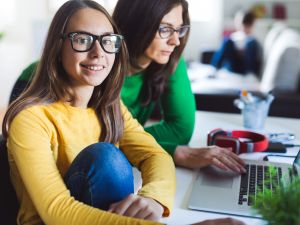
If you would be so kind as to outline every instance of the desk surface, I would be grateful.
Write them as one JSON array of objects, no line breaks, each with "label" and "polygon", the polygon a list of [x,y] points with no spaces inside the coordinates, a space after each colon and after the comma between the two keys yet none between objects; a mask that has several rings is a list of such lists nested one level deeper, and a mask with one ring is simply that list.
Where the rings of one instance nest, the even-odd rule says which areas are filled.
[{"label": "desk surface", "polygon": [[[187,207],[190,194],[196,176],[197,170],[190,170],[182,168],[176,168],[177,184],[177,188],[175,200],[174,209],[170,217],[162,219],[161,222],[174,225],[190,224],[193,223],[208,219],[228,217],[228,215],[219,214],[190,210]],[[206,135],[208,131],[216,128],[229,129],[242,129],[242,120],[241,115],[235,114],[216,113],[206,112],[197,112],[195,130],[190,143],[191,146],[198,147],[206,145]],[[287,132],[294,133],[296,136],[294,143],[300,143],[300,119],[291,119],[271,117],[267,119],[265,129],[260,131],[265,133],[270,132]],[[262,225],[266,223],[259,219],[250,218],[235,216],[231,216],[243,221],[248,225]],[[247,158],[251,158],[262,159],[265,154],[263,153],[255,153],[251,154],[243,154],[242,157]],[[295,155],[298,150],[297,148],[290,148],[287,154]],[[281,161],[283,159],[278,157],[277,161]]]},{"label": "desk surface", "polygon": [[[188,74],[191,81],[192,90],[195,95],[197,107],[198,110],[212,111],[217,112],[223,112],[238,113],[239,111],[233,104],[233,100],[239,97],[239,92],[243,89],[261,94],[261,87],[259,80],[253,75],[249,75],[245,76],[226,71],[222,69],[216,72],[212,66],[198,63],[191,63],[188,70]],[[278,91],[274,93],[275,99],[271,105],[269,114],[273,116],[289,117],[294,118],[300,118],[300,93],[278,92]],[[213,74],[216,76],[211,76]]]},{"label": "desk surface", "polygon": [[254,91],[257,92],[261,90],[260,83],[258,79],[254,74],[244,75],[239,74],[227,71],[228,70],[222,69],[217,71],[213,66],[205,64],[191,63],[188,69],[188,75],[191,82],[192,90],[195,94],[204,92],[209,93],[213,93],[217,91],[230,92],[228,93],[234,92],[238,92],[243,89],[250,91]]}]

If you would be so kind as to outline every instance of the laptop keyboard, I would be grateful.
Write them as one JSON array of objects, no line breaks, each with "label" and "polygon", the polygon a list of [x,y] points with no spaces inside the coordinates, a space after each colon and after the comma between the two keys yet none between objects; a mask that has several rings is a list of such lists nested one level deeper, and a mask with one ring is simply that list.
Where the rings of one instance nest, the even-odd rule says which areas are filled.
[{"label": "laptop keyboard", "polygon": [[245,168],[247,172],[241,175],[241,180],[239,196],[238,205],[246,205],[251,206],[255,203],[256,195],[259,191],[263,191],[267,189],[274,191],[279,185],[279,183],[282,177],[282,169],[279,167],[272,167],[272,172],[269,166],[256,165],[252,165],[246,164]]}]

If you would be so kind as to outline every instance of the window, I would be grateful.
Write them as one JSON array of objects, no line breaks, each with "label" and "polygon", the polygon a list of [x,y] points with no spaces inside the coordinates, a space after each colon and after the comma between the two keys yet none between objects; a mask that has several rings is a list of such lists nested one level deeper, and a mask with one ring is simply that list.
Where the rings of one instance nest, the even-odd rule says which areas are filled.
[{"label": "window", "polygon": [[202,22],[208,22],[212,20],[213,18],[213,16],[216,12],[215,8],[216,4],[216,1],[212,0],[205,1],[199,0],[187,0],[189,4],[189,9],[191,21]]},{"label": "window", "polygon": [[0,32],[4,31],[8,25],[11,25],[14,21],[15,23],[16,15],[16,4],[15,0],[11,0],[7,1],[3,0],[0,0],[1,7],[0,8]]},{"label": "window", "polygon": [[[117,0],[94,0],[103,6],[107,11],[111,13],[116,4]],[[67,0],[49,0],[49,10],[53,12],[56,12],[60,6],[64,4]]]}]

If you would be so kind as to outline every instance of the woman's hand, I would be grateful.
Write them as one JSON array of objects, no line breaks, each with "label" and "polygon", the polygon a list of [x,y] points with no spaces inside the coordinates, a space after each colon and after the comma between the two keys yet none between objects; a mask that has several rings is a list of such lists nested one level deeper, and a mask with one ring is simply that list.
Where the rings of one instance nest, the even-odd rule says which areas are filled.
[{"label": "woman's hand", "polygon": [[246,224],[241,221],[231,218],[222,218],[222,219],[206,220],[202,222],[193,224],[191,225],[244,225]]},{"label": "woman's hand", "polygon": [[244,163],[242,159],[237,155],[231,151],[231,148],[224,148],[216,146],[211,146],[200,148],[191,148],[187,146],[178,146],[175,151],[174,156],[174,160],[175,164],[181,166],[194,169],[195,168],[199,168],[211,165],[213,165],[221,169],[228,171],[233,171],[239,173],[246,172],[244,167]]},{"label": "woman's hand", "polygon": [[156,201],[150,198],[143,197],[138,195],[130,194],[130,195],[121,201],[116,203],[111,204],[109,210],[107,211],[114,213],[125,216],[138,218],[148,220],[158,221],[162,216],[164,210],[163,206]]}]

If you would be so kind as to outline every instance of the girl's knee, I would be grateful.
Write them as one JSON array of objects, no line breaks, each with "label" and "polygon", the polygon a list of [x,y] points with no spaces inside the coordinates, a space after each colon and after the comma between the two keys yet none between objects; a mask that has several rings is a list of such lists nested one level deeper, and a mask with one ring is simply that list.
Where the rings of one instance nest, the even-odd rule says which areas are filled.
[{"label": "girl's knee", "polygon": [[133,177],[132,171],[132,167],[128,160],[122,151],[116,147],[112,144],[108,143],[100,142],[87,147],[83,150],[86,155],[85,157],[89,158],[89,164],[94,168],[97,173],[105,174],[114,178],[114,182],[118,182],[118,180],[129,179]]},{"label": "girl's knee", "polygon": [[[119,201],[123,199],[130,194],[134,192],[133,177],[132,167],[123,152],[110,143],[97,143],[87,147],[76,157],[68,171],[65,178],[68,187],[76,186],[75,191],[80,193],[72,195],[75,196],[88,196],[83,198],[78,197],[78,200],[102,209],[106,209],[111,203]],[[72,185],[68,184],[72,182]]]},{"label": "girl's knee", "polygon": [[80,171],[86,174],[95,174],[93,173],[105,175],[112,176],[116,179],[120,176],[120,180],[123,176],[124,177],[132,178],[132,167],[126,157],[120,149],[109,143],[100,143],[92,144],[81,151],[74,160],[69,170],[76,172]]},{"label": "girl's knee", "polygon": [[102,142],[88,146],[83,150],[83,154],[86,154],[89,159],[93,162],[90,163],[95,163],[101,165],[108,164],[112,167],[116,166],[117,167],[123,166],[127,167],[131,167],[131,166],[128,160],[122,151],[113,145],[113,144]]}]

